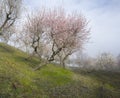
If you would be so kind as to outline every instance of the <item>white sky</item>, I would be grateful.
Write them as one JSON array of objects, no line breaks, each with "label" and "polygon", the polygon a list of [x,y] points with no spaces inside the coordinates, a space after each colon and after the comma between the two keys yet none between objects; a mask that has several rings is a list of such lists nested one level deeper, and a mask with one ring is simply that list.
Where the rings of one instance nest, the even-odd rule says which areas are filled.
[{"label": "white sky", "polygon": [[44,6],[49,7],[47,8],[57,7],[61,7],[61,6],[66,9],[67,12],[77,11],[82,13],[90,22],[89,23],[89,27],[91,27],[91,36],[90,34],[91,39],[90,39],[88,44],[85,45],[85,52],[87,52],[89,56],[94,56],[102,52],[110,52],[116,55],[120,53],[120,0],[24,0],[24,5],[28,7],[29,8],[28,12],[29,11],[33,9],[34,9],[38,10]]}]

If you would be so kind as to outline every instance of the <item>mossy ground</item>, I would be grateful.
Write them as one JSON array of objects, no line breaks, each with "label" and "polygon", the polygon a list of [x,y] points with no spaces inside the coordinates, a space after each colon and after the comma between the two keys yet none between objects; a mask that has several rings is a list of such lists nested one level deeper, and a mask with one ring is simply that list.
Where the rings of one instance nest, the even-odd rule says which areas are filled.
[{"label": "mossy ground", "polygon": [[34,68],[41,62],[38,58],[34,57],[30,60],[26,60],[26,59],[29,55],[17,49],[5,44],[1,43],[0,44],[0,98],[120,98],[120,73],[107,72],[97,71],[93,71],[89,72],[85,71],[82,70],[76,73],[68,69],[64,69],[54,64],[49,64],[41,69],[37,71],[33,71],[33,67]]}]

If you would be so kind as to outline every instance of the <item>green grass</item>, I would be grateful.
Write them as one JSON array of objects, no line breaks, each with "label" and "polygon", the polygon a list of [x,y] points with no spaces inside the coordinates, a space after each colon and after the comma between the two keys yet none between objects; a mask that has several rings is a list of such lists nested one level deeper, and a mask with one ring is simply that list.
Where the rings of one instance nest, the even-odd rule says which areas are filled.
[{"label": "green grass", "polygon": [[37,71],[33,71],[33,67],[34,69],[41,61],[36,57],[31,58],[33,59],[27,60],[25,59],[30,56],[29,55],[15,48],[5,44],[1,43],[0,44],[0,98],[59,98],[108,98],[120,98],[120,77],[119,79],[120,73],[107,72],[99,71],[91,71],[91,72],[80,70],[76,72],[74,72],[68,69],[64,69],[54,64],[49,64],[41,69]]},{"label": "green grass", "polygon": [[[103,98],[119,98],[120,96],[120,73],[116,72],[103,71],[99,70],[100,71],[92,70],[76,69],[73,71],[77,74],[75,74],[77,78],[78,79],[83,82],[83,84],[87,86],[88,87],[90,88],[88,89],[93,89],[97,91],[95,92],[96,94],[99,93],[98,95],[102,93],[104,95]],[[98,96],[96,97],[94,98],[102,98]]]},{"label": "green grass", "polygon": [[[36,96],[41,96],[41,94],[39,94],[44,92],[44,87],[47,86],[45,87],[49,86],[49,84],[53,86],[53,87],[56,86],[64,85],[72,81],[72,76],[73,72],[64,69],[59,67],[52,64],[50,64],[43,68],[39,71],[33,71],[33,68],[37,66],[40,62],[38,58],[33,57],[32,59],[28,60],[25,59],[30,56],[23,52],[8,45],[6,45],[2,43],[0,43],[0,96],[4,95],[7,96],[11,96],[11,98],[15,97],[26,96],[29,98],[32,98],[30,94],[32,94],[33,97],[35,92],[36,94]],[[15,85],[16,87],[13,86]]]}]

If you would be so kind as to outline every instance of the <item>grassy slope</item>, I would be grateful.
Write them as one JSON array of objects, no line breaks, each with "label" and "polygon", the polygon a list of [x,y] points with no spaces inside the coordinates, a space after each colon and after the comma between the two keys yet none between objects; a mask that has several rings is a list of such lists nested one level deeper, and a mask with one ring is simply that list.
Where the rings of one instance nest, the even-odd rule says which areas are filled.
[{"label": "grassy slope", "polygon": [[27,54],[20,51],[10,46],[0,43],[0,98],[49,98],[58,98],[59,95],[59,98],[103,98],[120,98],[119,90],[120,88],[120,77],[119,79],[120,74],[118,73],[109,74],[102,72],[94,72],[88,73],[84,71],[80,71],[80,72],[75,74],[74,72],[59,67],[52,64],[50,64],[43,68],[39,71],[33,71],[32,68],[39,64],[39,60],[36,58],[29,60],[24,59],[28,57],[28,55]]}]

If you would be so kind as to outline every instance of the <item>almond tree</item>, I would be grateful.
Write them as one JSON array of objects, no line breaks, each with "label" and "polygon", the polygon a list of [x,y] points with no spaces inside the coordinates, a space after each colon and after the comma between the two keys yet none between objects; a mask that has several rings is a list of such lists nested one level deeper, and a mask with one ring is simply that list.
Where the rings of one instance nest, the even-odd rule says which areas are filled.
[{"label": "almond tree", "polygon": [[30,46],[33,50],[33,52],[31,56],[36,55],[40,57],[41,59],[42,54],[43,50],[42,52],[43,48],[42,50],[43,45],[44,37],[45,39],[44,35],[45,31],[44,32],[45,26],[45,18],[46,18],[44,10],[42,10],[42,11],[38,13],[34,13],[33,15],[33,13],[30,15],[28,15],[27,20],[24,26],[25,27],[24,30],[25,31],[23,36],[21,36],[25,38],[22,39],[24,44],[27,45],[29,44]]},{"label": "almond tree", "polygon": [[107,70],[113,70],[113,68],[115,65],[115,60],[112,54],[108,53],[103,53],[98,56],[96,62],[97,60],[96,65],[97,68],[98,66],[98,69]]},{"label": "almond tree", "polygon": [[8,36],[12,35],[7,33],[10,33],[9,29],[13,26],[16,21],[17,17],[18,18],[20,10],[21,5],[21,1],[23,0],[0,0],[0,36],[6,36],[10,35]]},{"label": "almond tree", "polygon": [[52,53],[48,60],[49,61],[53,61],[55,60],[55,56],[63,57],[61,59],[61,61],[63,66],[65,67],[65,60],[72,54],[78,50],[79,50],[79,48],[81,49],[84,43],[87,39],[89,34],[89,32],[86,27],[87,26],[87,22],[85,18],[80,15],[75,14],[71,14],[67,15],[64,10],[60,9],[58,10],[50,11],[48,15],[47,14],[48,18],[48,26],[50,31],[49,32],[50,37],[52,44]]}]

